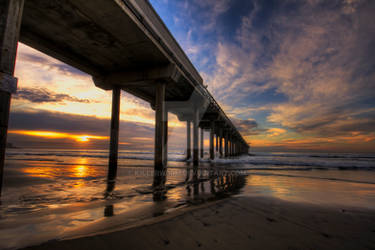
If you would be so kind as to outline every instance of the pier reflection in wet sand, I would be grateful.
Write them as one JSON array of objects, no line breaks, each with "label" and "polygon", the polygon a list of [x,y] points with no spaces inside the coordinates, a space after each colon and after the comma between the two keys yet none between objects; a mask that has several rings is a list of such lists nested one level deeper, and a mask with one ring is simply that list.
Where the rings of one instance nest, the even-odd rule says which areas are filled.
[{"label": "pier reflection in wet sand", "polygon": [[[154,172],[153,177],[152,184],[137,189],[137,192],[144,195],[152,194],[152,199],[155,203],[155,210],[152,214],[159,216],[172,209],[185,205],[196,205],[225,198],[238,193],[246,184],[246,177],[243,173],[218,169],[212,166],[198,169],[188,166],[185,168],[181,168],[177,169],[180,172],[185,171],[186,175],[184,179],[178,182],[170,183],[167,182],[168,176],[168,171],[166,170],[162,172]],[[112,200],[112,194],[115,190],[115,181],[111,180],[107,180],[107,186],[105,194],[106,199]],[[110,217],[115,215],[114,210],[115,203],[111,203],[110,205],[106,205],[104,211],[105,217]],[[177,171],[174,168],[172,171]]]}]

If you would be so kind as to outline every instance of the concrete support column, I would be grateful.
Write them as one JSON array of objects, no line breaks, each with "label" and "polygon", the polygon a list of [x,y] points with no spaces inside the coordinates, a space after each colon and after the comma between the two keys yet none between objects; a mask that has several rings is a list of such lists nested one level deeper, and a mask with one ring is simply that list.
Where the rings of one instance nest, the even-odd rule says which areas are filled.
[{"label": "concrete support column", "polygon": [[186,125],[187,129],[187,134],[186,132],[187,139],[186,154],[186,158],[187,160],[191,159],[191,122],[188,120]]},{"label": "concrete support column", "polygon": [[163,157],[163,166],[166,167],[167,167],[168,157],[168,111],[166,107],[165,106],[164,113],[164,134],[163,132],[164,140]]},{"label": "concrete support column", "polygon": [[220,151],[219,150],[219,146],[218,143],[219,139],[219,135],[218,134],[214,135],[216,136],[216,145],[215,143],[216,147],[216,152]]},{"label": "concrete support column", "polygon": [[0,13],[1,11],[0,20],[0,196],[1,196],[3,176],[5,153],[7,141],[6,142],[7,135],[9,115],[11,96],[11,94],[15,93],[17,88],[17,80],[14,76],[14,72],[17,50],[17,46],[19,38],[19,33],[21,24],[24,1],[22,0],[2,0],[0,3]]},{"label": "concrete support column", "polygon": [[210,124],[210,158],[212,161],[215,157],[214,156],[214,129],[215,129],[214,125],[214,121],[211,121]]},{"label": "concrete support column", "polygon": [[229,133],[228,136],[228,157],[232,156],[231,155],[231,142],[230,139],[231,141],[230,135]]},{"label": "concrete support column", "polygon": [[204,131],[202,127],[200,130],[200,156],[203,160],[204,154]]},{"label": "concrete support column", "polygon": [[198,148],[199,132],[198,134],[199,126],[199,110],[197,109],[194,110],[193,125],[193,162],[194,166],[198,166],[199,161]]},{"label": "concrete support column", "polygon": [[232,136],[230,133],[229,138],[229,143],[230,141],[229,150],[229,156],[233,156],[233,147]]},{"label": "concrete support column", "polygon": [[219,133],[219,153],[220,157],[223,157],[223,142],[222,144],[223,136],[223,130],[224,129],[220,128]]},{"label": "concrete support column", "polygon": [[232,156],[232,143],[230,135],[229,138],[229,156]]},{"label": "concrete support column", "polygon": [[154,170],[154,186],[158,186],[161,184],[157,182],[162,179],[157,177],[162,177],[165,171],[165,163],[164,159],[165,145],[165,135],[164,135],[166,131],[165,127],[166,123],[165,122],[166,118],[165,116],[166,112],[165,107],[165,90],[166,86],[162,83],[157,83],[156,88],[155,111],[155,137]]},{"label": "concrete support column", "polygon": [[225,148],[224,152],[225,150],[224,154],[226,158],[227,157],[229,156],[229,150],[228,145],[229,147],[228,143],[229,145],[228,136],[228,132],[225,132]]},{"label": "concrete support column", "polygon": [[231,156],[234,156],[235,155],[234,148],[234,140],[232,136],[231,145]]},{"label": "concrete support column", "polygon": [[115,86],[112,91],[112,105],[111,124],[110,139],[109,160],[108,173],[107,177],[109,182],[114,181],[116,177],[117,173],[118,155],[118,149],[119,127],[119,123],[120,105],[121,89],[117,86]]}]

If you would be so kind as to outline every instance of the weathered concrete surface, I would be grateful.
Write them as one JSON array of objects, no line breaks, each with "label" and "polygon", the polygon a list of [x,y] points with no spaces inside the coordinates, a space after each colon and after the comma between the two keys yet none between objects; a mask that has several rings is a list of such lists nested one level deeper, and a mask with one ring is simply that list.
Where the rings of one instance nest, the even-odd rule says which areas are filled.
[{"label": "weathered concrete surface", "polygon": [[112,104],[111,124],[110,141],[109,166],[108,171],[108,181],[112,181],[116,178],[118,161],[118,151],[119,129],[120,108],[120,104],[121,90],[119,87],[115,87],[114,89],[113,87]]},{"label": "weathered concrete surface", "polygon": [[187,130],[186,137],[187,141],[186,150],[186,158],[187,160],[191,159],[191,122],[190,120],[186,122],[187,124],[186,123]]},{"label": "weathered concrete surface", "polygon": [[17,87],[17,79],[13,77],[14,73],[17,48],[17,44],[19,37],[19,33],[24,2],[23,0],[9,0],[3,1],[0,2],[0,196],[1,196],[3,173],[6,143],[10,106],[11,94],[14,93]]}]

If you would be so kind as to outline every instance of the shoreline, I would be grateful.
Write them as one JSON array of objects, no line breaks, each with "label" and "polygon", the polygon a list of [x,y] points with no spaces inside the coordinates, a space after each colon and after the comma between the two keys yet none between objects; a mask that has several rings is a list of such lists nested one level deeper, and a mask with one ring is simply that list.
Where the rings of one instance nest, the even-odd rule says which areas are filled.
[{"label": "shoreline", "polygon": [[[21,249],[117,249],[126,247],[128,249],[190,249],[194,248],[219,249],[313,249],[375,249],[375,210],[368,209],[319,206],[311,204],[291,202],[269,197],[239,195],[221,200],[206,203],[196,206],[188,206],[163,215],[140,221],[132,225],[116,226],[105,230],[97,231],[93,228],[71,237],[66,237],[61,240],[55,240],[36,246],[25,247]],[[117,215],[117,219],[121,219],[121,215]]]}]

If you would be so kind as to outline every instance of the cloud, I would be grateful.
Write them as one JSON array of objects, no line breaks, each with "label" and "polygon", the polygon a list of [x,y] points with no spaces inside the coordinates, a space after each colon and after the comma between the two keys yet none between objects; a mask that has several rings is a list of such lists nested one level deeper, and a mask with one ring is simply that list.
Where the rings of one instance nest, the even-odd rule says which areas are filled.
[{"label": "cloud", "polygon": [[[77,134],[85,134],[97,136],[109,136],[110,119],[98,118],[94,116],[73,115],[64,113],[35,110],[29,110],[27,111],[18,111],[10,113],[9,126],[9,130],[16,130],[47,131],[62,133]],[[148,124],[124,121],[120,121],[120,142],[125,144],[132,148],[138,148],[142,147],[149,148],[153,147],[152,143],[154,134],[154,127]],[[61,144],[61,141],[44,141],[39,138],[35,138],[24,136],[9,134],[9,141],[17,145],[29,146],[32,143],[43,142],[51,147]],[[108,144],[108,140],[103,140],[99,142],[96,142],[101,148],[105,148]],[[140,134],[145,138],[151,138],[151,141],[138,140]]]},{"label": "cloud", "polygon": [[25,63],[30,64],[49,70],[53,70],[59,73],[65,75],[79,77],[87,77],[87,74],[56,59],[46,55],[42,53],[39,53],[35,50],[23,44],[20,44],[19,52],[17,56],[17,60],[20,60]]},{"label": "cloud", "polygon": [[[104,137],[109,136],[110,126],[110,119],[84,115],[79,115],[30,109],[22,111],[14,111],[10,113],[9,124],[9,131],[16,131],[45,131],[57,134],[61,133],[71,135],[86,135]],[[141,149],[154,150],[154,125],[140,122],[136,122],[120,120],[120,128],[119,143],[122,148],[131,149]],[[83,145],[75,143],[75,140],[68,140],[70,136],[54,140],[30,136],[11,133],[8,136],[8,141],[12,143],[16,146],[38,146],[43,145],[43,147],[74,147]],[[185,145],[186,128],[184,127],[169,127],[168,132],[168,140],[169,146],[173,149],[184,149]],[[84,144],[83,146],[104,149],[108,148],[108,144],[109,140],[90,140],[90,142]],[[176,117],[170,113],[169,118],[171,123],[176,122]]]},{"label": "cloud", "polygon": [[25,87],[27,88],[19,88],[16,94],[12,96],[14,97],[12,98],[20,100],[25,100],[34,103],[46,103],[50,102],[55,103],[60,103],[60,104],[65,101],[74,102],[84,103],[88,103],[93,102],[93,101],[86,99],[81,99],[74,97],[71,96],[67,94],[63,94],[55,93],[45,88],[29,88]]},{"label": "cloud", "polygon": [[265,130],[258,128],[258,124],[255,120],[251,119],[248,119],[246,120],[234,118],[232,117],[231,119],[234,124],[239,131],[242,135],[242,136],[257,135]]},{"label": "cloud", "polygon": [[[277,2],[270,11],[264,2],[256,1],[254,7],[247,16],[242,17],[242,24],[237,30],[235,41],[218,42],[216,54],[216,64],[214,72],[205,76],[211,89],[224,106],[233,107],[234,114],[243,115],[254,115],[254,111],[265,109],[254,101],[263,98],[261,105],[266,106],[269,112],[265,123],[286,127],[301,134],[332,137],[347,135],[353,132],[359,132],[370,136],[370,127],[374,125],[375,111],[370,109],[375,106],[375,80],[375,31],[370,25],[375,7],[374,1],[337,1],[333,2],[317,1]],[[246,109],[245,104],[251,105],[251,109]],[[278,95],[284,98],[275,99]]]},{"label": "cloud", "polygon": [[198,7],[202,9],[202,8],[206,10],[199,13],[203,15],[205,20],[206,20],[205,25],[200,28],[206,31],[214,28],[217,21],[217,17],[222,14],[226,12],[230,7],[230,0],[197,0],[193,2],[198,6]]},{"label": "cloud", "polygon": [[285,129],[281,128],[271,128],[267,130],[267,133],[269,137],[271,137],[278,136],[287,132]]}]

